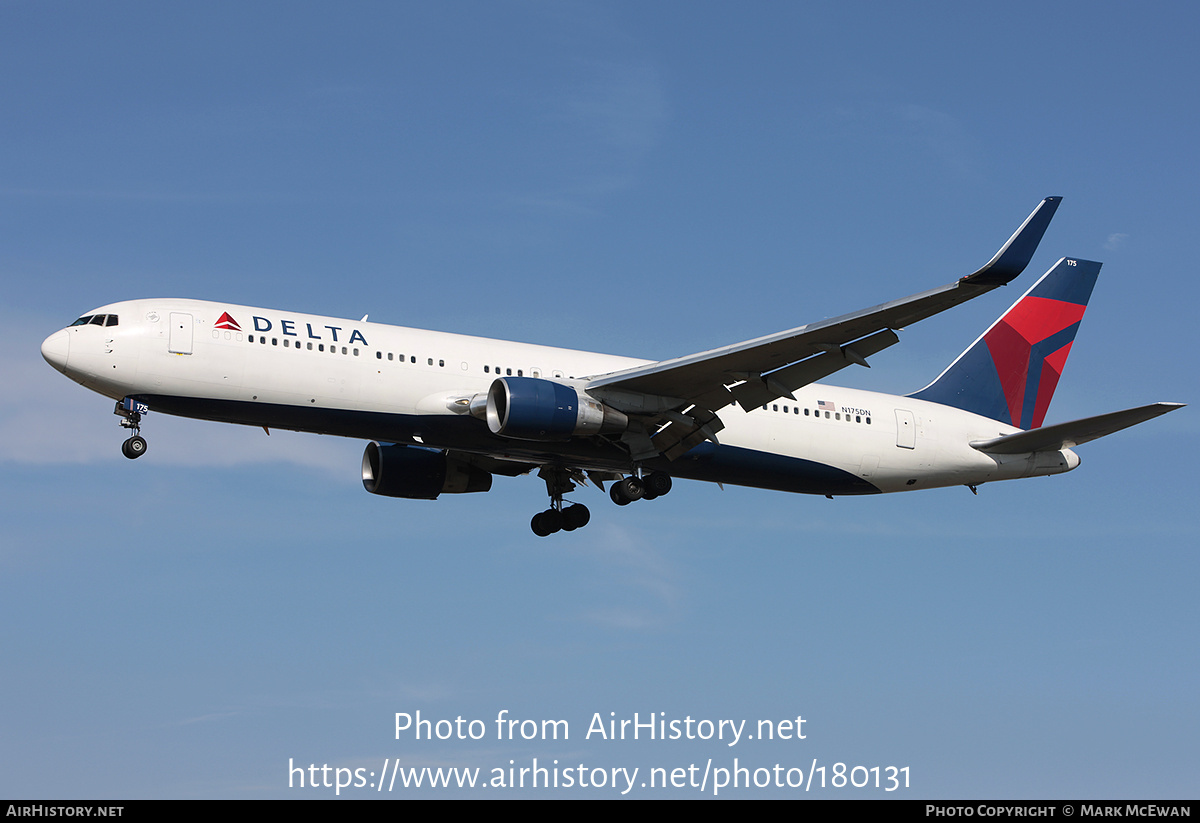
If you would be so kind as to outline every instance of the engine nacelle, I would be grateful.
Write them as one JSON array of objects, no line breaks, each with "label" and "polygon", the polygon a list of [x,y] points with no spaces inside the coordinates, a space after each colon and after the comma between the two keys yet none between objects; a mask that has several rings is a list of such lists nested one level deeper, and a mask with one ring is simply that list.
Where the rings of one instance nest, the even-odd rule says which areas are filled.
[{"label": "engine nacelle", "polygon": [[442,493],[486,492],[491,489],[492,475],[461,460],[449,457],[445,452],[412,446],[371,442],[365,448],[362,464],[362,482],[368,492],[385,496],[415,499],[435,499]]},{"label": "engine nacelle", "polygon": [[570,386],[544,379],[521,377],[497,378],[489,388],[486,405],[486,418],[490,431],[496,434],[517,439],[544,441],[565,441],[574,436],[624,431],[629,424],[626,415],[599,402]]}]

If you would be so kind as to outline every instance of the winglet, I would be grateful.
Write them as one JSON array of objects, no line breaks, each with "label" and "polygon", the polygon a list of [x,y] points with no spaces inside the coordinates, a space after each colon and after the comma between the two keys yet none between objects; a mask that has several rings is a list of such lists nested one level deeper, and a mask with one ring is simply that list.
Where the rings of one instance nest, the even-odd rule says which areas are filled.
[{"label": "winglet", "polygon": [[960,283],[990,286],[1004,285],[1019,275],[1029,263],[1061,201],[1062,197],[1046,197],[1036,208],[989,262],[975,272],[960,279]]}]

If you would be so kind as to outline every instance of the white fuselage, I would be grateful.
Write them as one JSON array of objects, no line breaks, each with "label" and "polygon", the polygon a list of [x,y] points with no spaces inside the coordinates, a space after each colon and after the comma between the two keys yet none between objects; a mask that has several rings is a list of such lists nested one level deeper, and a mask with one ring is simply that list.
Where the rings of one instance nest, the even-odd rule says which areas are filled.
[{"label": "white fuselage", "polygon": [[[583,444],[519,441],[491,435],[485,423],[467,413],[470,398],[485,393],[498,376],[538,377],[583,386],[585,378],[637,366],[646,360],[197,300],[159,299],[119,302],[92,311],[116,321],[71,326],[46,338],[42,354],[60,371],[90,389],[118,400],[132,396],[155,410],[199,418],[430,446],[533,463],[561,463],[585,469],[634,471],[627,453],[605,439]],[[888,492],[957,485],[1068,471],[1080,462],[1070,449],[1021,455],[988,455],[969,446],[1019,429],[950,407],[894,395],[814,384],[795,392],[796,400],[782,399],[747,412],[734,405],[721,410],[720,446],[706,442],[674,462],[660,461],[658,468],[675,476],[794,491],[834,494]]]}]

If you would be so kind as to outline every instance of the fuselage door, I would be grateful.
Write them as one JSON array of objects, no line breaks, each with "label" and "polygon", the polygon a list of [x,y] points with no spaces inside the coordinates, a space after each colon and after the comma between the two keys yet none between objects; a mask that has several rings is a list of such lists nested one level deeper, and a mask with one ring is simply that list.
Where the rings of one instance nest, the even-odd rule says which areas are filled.
[{"label": "fuselage door", "polygon": [[193,348],[193,318],[190,313],[170,312],[169,346],[168,351],[175,354],[192,354]]},{"label": "fuselage door", "polygon": [[898,409],[895,411],[897,428],[897,439],[896,443],[898,447],[908,449],[915,449],[916,441],[916,428],[914,415],[911,411]]}]

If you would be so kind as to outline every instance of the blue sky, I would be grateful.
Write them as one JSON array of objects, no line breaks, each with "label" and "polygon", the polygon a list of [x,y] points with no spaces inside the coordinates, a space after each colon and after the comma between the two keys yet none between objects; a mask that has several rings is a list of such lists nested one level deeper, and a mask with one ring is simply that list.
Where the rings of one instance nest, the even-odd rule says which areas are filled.
[{"label": "blue sky", "polygon": [[[1082,468],[1065,477],[865,499],[817,498],[681,482],[667,499],[618,509],[593,489],[576,495],[594,511],[587,530],[538,541],[527,528],[545,493],[536,478],[498,479],[492,492],[424,502],[372,498],[357,479],[362,443],[149,416],[147,457],[126,461],[110,402],[60,377],[37,354],[41,339],[94,306],[133,297],[186,296],[656,358],[708,349],[939,286],[981,265],[1044,195],[1065,197],[1024,283],[1067,254],[1106,263],[1048,419],[1055,422],[1159,400],[1192,402],[1196,383],[1195,288],[1197,12],[1186,4],[945,4],[494,3],[209,4],[7,2],[0,13],[0,281],[7,310],[0,364],[9,385],[0,404],[0,707],[0,795],[56,797],[319,797],[332,791],[288,789],[288,761],[377,770],[385,757],[416,766],[504,767],[553,760],[599,768],[835,764],[911,767],[910,797],[1195,797],[1200,732],[1195,481],[1197,425],[1191,408],[1081,448]],[[1005,309],[1017,293],[1004,291],[923,323],[843,383],[897,393],[921,388]],[[806,719],[804,741],[585,741],[593,713],[714,719]],[[394,713],[491,721],[506,708],[512,717],[569,720],[571,741],[396,741]],[[551,797],[616,796],[607,789],[533,791]],[[755,788],[729,796],[796,796],[795,789]],[[697,796],[698,791],[634,789],[636,796]]]}]

